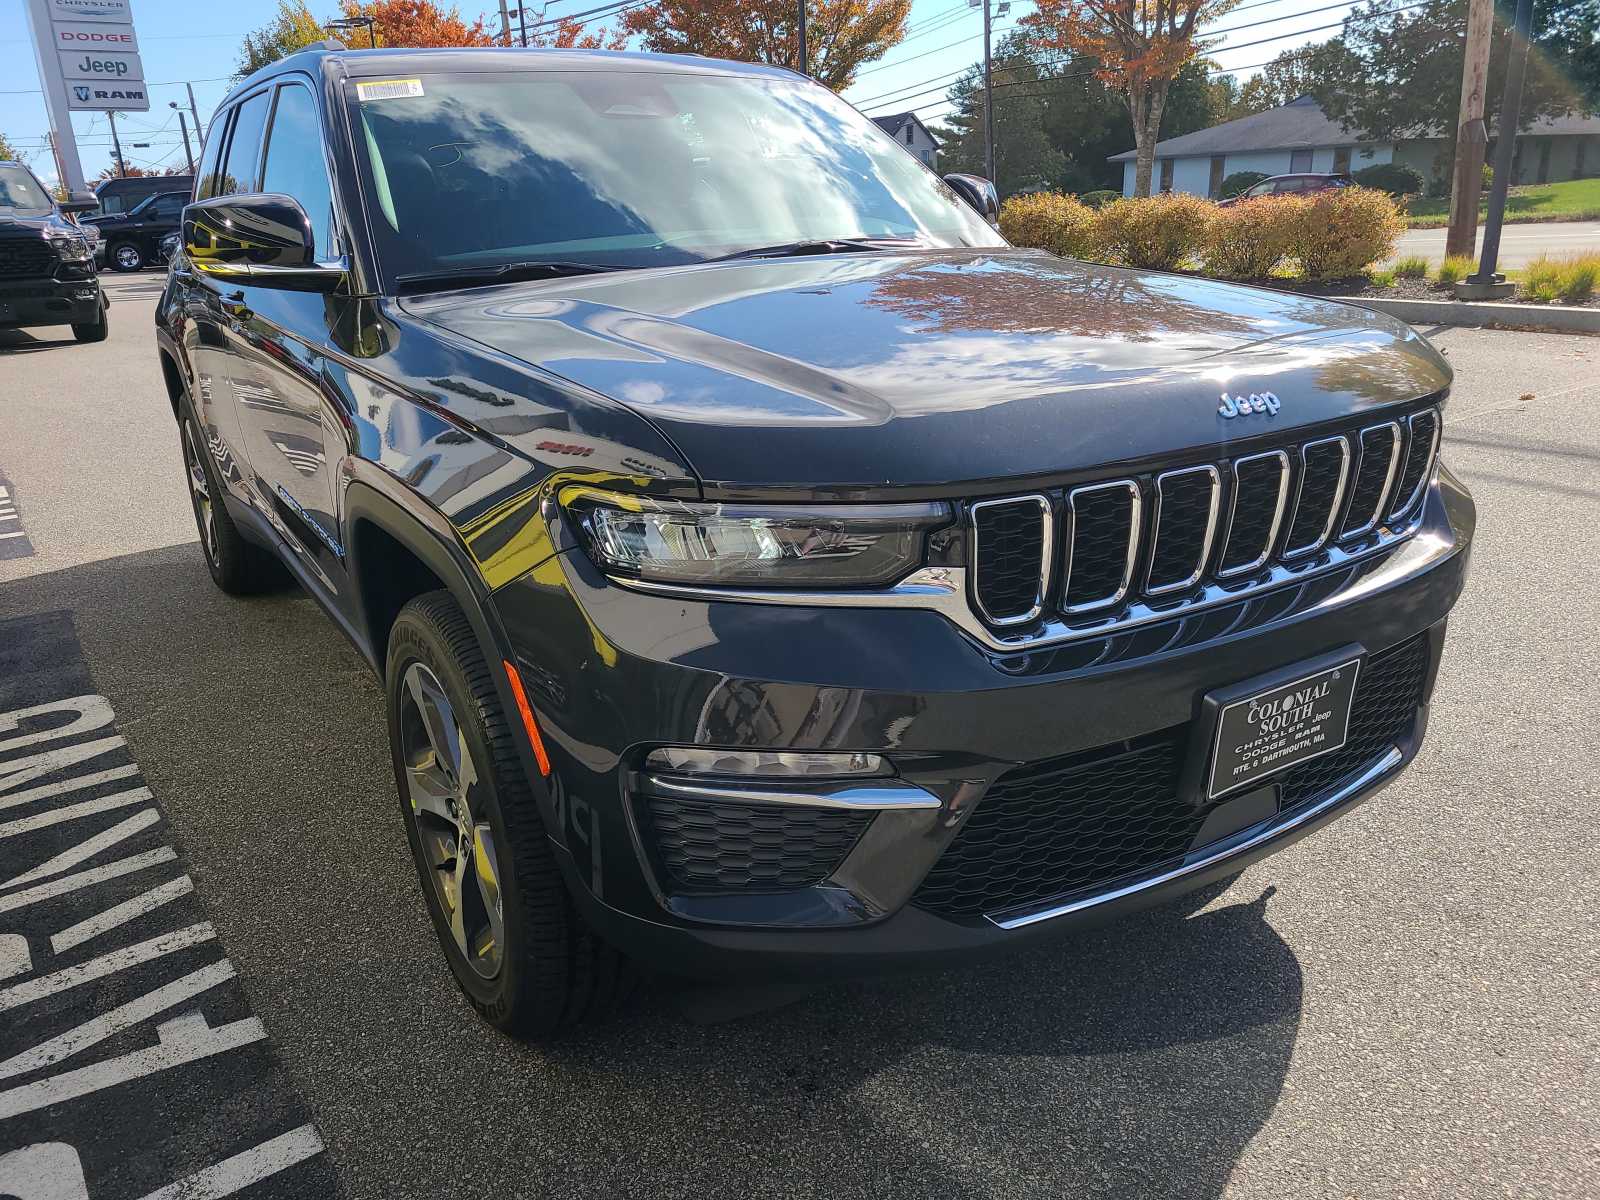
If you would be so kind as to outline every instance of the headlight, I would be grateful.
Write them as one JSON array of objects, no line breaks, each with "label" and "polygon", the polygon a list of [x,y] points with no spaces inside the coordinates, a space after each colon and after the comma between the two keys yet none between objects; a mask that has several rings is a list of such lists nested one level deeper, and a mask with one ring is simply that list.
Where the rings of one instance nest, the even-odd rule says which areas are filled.
[{"label": "headlight", "polygon": [[50,235],[48,239],[60,258],[67,262],[82,262],[87,261],[92,252],[88,242],[85,238],[73,235]]},{"label": "headlight", "polygon": [[562,494],[563,505],[574,520],[592,559],[609,573],[669,584],[772,588],[874,587],[893,583],[923,564],[926,533],[951,521],[949,508],[943,504],[769,506],[689,503],[578,488]]}]

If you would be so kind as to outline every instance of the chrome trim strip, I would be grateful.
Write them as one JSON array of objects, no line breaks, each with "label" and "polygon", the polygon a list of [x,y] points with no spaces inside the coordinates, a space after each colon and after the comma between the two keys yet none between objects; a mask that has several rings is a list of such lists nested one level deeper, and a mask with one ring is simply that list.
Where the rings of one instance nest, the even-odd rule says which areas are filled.
[{"label": "chrome trim strip", "polygon": [[1250,597],[1274,588],[1300,582],[1392,548],[1409,538],[1421,524],[1424,505],[1401,527],[1383,529],[1375,539],[1346,548],[1332,543],[1320,555],[1271,564],[1262,578],[1235,584],[1207,583],[1193,596],[1161,606],[1136,600],[1124,610],[1074,626],[1052,615],[1026,632],[1003,635],[986,626],[968,603],[966,571],[959,567],[924,567],[887,590],[838,592],[758,591],[660,584],[608,574],[610,583],[638,592],[705,601],[824,607],[913,609],[937,613],[981,645],[1001,653],[1040,649],[1081,639],[1118,633],[1157,621],[1184,617],[1213,606]]},{"label": "chrome trim strip", "polygon": [[[1000,627],[1029,623],[1042,613],[1051,575],[1055,539],[1054,530],[1053,507],[1048,497],[1036,493],[1026,495],[979,501],[969,505],[969,524],[972,542],[970,558],[973,588],[972,601],[988,624]],[[994,617],[980,599],[977,569],[979,536],[976,514],[981,509],[1027,503],[1036,503],[1042,511],[1042,531],[1041,568],[1033,606],[1024,614],[1007,617]]]},{"label": "chrome trim strip", "polygon": [[1341,511],[1349,478],[1352,455],[1348,438],[1344,434],[1304,444],[1301,448],[1301,471],[1300,486],[1297,490],[1295,508],[1289,520],[1289,526],[1291,533],[1297,520],[1308,468],[1307,450],[1337,442],[1342,453],[1339,476],[1326,521],[1319,538],[1303,546],[1295,548],[1285,547],[1281,557],[1288,559],[1302,557],[1314,552],[1324,546],[1332,536]]},{"label": "chrome trim strip", "polygon": [[1415,423],[1420,416],[1430,415],[1435,419],[1430,448],[1420,477],[1412,492],[1403,503],[1391,509],[1388,519],[1392,521],[1403,516],[1412,509],[1424,491],[1433,472],[1433,467],[1438,454],[1442,431],[1442,415],[1438,409],[1428,409],[1410,415],[1407,419],[1407,442],[1409,450],[1410,439],[1415,437]]},{"label": "chrome trim strip", "polygon": [[[1216,466],[1208,464],[1201,466],[1168,471],[1157,476],[1155,483],[1156,498],[1152,516],[1152,539],[1144,592],[1148,595],[1161,595],[1189,588],[1199,581],[1209,560],[1214,543],[1220,507],[1221,483],[1220,472]],[[1166,481],[1195,473],[1208,473],[1211,479],[1211,492],[1209,513],[1202,547],[1193,573],[1184,579],[1170,583],[1152,586],[1150,579],[1154,568],[1161,529],[1161,509]]]},{"label": "chrome trim strip", "polygon": [[1242,466],[1269,459],[1277,459],[1280,467],[1280,476],[1273,518],[1260,555],[1252,561],[1224,570],[1219,567],[1217,578],[1232,578],[1258,570],[1269,558],[1276,541],[1286,506],[1290,471],[1287,453],[1281,449],[1236,459],[1232,464],[1235,480],[1229,515],[1228,532],[1224,540],[1223,556],[1225,560],[1232,535],[1239,497],[1238,470]]},{"label": "chrome trim strip", "polygon": [[681,777],[647,774],[639,779],[645,793],[667,798],[716,803],[766,804],[863,811],[938,809],[940,799],[923,789],[902,780],[881,779],[868,784],[845,781],[807,781],[802,777],[795,777],[795,782],[808,790],[750,786],[731,782],[688,780]]},{"label": "chrome trim strip", "polygon": [[1385,480],[1370,520],[1358,528],[1341,531],[1340,540],[1362,537],[1376,527],[1385,510],[1397,470],[1402,442],[1401,430],[1398,423],[1392,421],[1363,428],[1358,436],[1357,443],[1361,450],[1361,461],[1357,469],[1356,481],[1351,491],[1360,486],[1360,476],[1365,467],[1366,451],[1364,441],[1367,434],[1386,429],[1391,433],[1391,452]]},{"label": "chrome trim strip", "polygon": [[1013,930],[1086,910],[1140,893],[1203,871],[1262,845],[1308,823],[1349,799],[1395,769],[1405,757],[1398,748],[1391,746],[1387,754],[1348,783],[1315,804],[1277,820],[1244,841],[1224,844],[1222,849],[1206,857],[1186,862],[1165,872],[1138,880],[1115,889],[1037,911],[1001,918],[990,915],[986,918],[1001,929]]},{"label": "chrome trim strip", "polygon": [[1142,494],[1138,481],[1131,479],[1122,479],[1074,488],[1068,493],[1067,504],[1069,516],[1067,564],[1061,588],[1061,596],[1064,601],[1070,590],[1073,552],[1077,531],[1077,503],[1078,497],[1102,491],[1117,489],[1128,491],[1131,495],[1129,539],[1124,571],[1120,586],[1114,594],[1068,606],[1063,604],[1061,611],[1067,613],[1079,613],[1116,604],[1125,598],[1131,586],[1137,560],[1142,519]]}]

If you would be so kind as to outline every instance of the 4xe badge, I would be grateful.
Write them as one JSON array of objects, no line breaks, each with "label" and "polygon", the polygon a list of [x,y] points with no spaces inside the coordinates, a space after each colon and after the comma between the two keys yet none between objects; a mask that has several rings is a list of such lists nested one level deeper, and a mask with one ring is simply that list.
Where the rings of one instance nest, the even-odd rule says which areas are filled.
[{"label": "4xe badge", "polygon": [[1247,396],[1233,396],[1225,392],[1221,394],[1218,412],[1224,419],[1231,419],[1241,415],[1262,414],[1276,415],[1281,410],[1281,402],[1273,392],[1252,393]]}]

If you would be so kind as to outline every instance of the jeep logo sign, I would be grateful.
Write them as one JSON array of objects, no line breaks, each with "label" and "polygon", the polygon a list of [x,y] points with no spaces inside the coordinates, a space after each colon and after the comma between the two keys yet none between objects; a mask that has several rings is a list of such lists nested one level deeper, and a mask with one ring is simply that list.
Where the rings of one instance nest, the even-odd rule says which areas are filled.
[{"label": "jeep logo sign", "polygon": [[142,66],[139,56],[135,53],[114,52],[99,50],[73,50],[59,53],[63,77],[69,79],[111,79],[130,82],[143,82]]}]

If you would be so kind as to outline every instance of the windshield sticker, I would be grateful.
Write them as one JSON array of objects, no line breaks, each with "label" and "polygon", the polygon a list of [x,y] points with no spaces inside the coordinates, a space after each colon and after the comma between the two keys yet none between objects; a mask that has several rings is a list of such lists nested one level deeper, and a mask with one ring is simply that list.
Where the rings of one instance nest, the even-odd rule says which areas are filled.
[{"label": "windshield sticker", "polygon": [[425,96],[422,81],[416,78],[374,81],[358,81],[356,85],[359,100],[363,102],[401,98],[411,98]]}]

